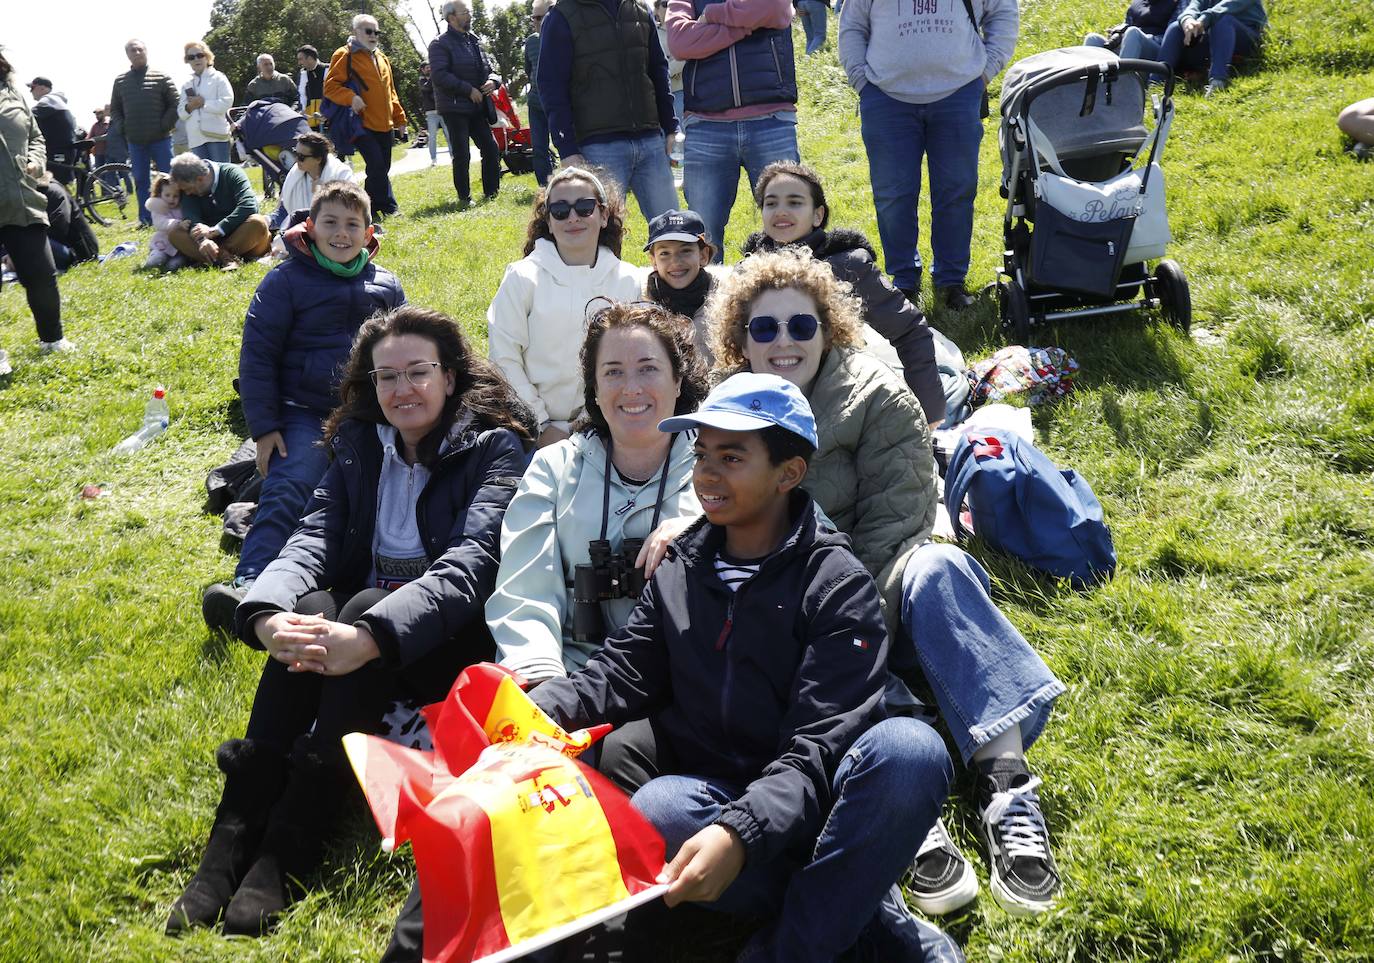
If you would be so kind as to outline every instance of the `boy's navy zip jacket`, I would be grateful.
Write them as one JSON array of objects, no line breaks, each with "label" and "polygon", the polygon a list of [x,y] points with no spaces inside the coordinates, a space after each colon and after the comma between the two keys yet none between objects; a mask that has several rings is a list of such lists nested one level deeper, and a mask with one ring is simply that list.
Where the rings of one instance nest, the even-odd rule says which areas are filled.
[{"label": "boy's navy zip jacket", "polygon": [[[239,362],[239,387],[245,419],[254,440],[281,428],[281,408],[287,401],[324,415],[339,403],[338,386],[356,332],[370,315],[406,304],[401,284],[392,273],[371,261],[355,278],[335,276],[315,262],[304,225],[305,212],[296,212],[283,236],[288,258],[270,271],[259,284],[246,315]],[[378,250],[375,238],[366,246],[373,260]]]},{"label": "boy's navy zip jacket", "polygon": [[737,831],[751,859],[770,861],[789,851],[809,851],[831,806],[831,781],[838,763],[855,739],[883,716],[887,639],[875,583],[849,548],[848,537],[818,527],[810,496],[797,490],[790,505],[794,527],[782,546],[764,561],[758,573],[734,593],[717,577],[713,562],[725,543],[725,529],[701,519],[674,542],[627,622],[582,669],[567,678],[545,681],[530,693],[535,703],[570,730],[604,721],[617,724],[648,717],[654,720],[679,771],[744,787],[741,796],[724,808],[717,822]]},{"label": "boy's navy zip jacket", "polygon": [[[358,620],[375,638],[384,663],[392,667],[406,666],[462,632],[485,632],[484,604],[495,588],[502,518],[525,466],[526,457],[518,436],[507,428],[485,429],[470,425],[452,433],[415,505],[418,527],[429,564],[423,575],[390,593]],[[356,592],[369,586],[383,449],[375,423],[349,419],[330,440],[330,465],[307,505],[300,526],[252,586],[235,613],[235,629],[240,638],[255,648],[263,647],[249,629],[255,617],[266,612],[293,611],[298,599],[317,589]]]},{"label": "boy's navy zip jacket", "polygon": [[[938,370],[933,336],[924,316],[901,292],[894,288],[876,265],[876,254],[865,236],[861,232],[845,229],[826,230],[818,229],[793,244],[809,248],[815,257],[828,263],[837,279],[849,283],[863,306],[862,320],[891,343],[903,367],[903,378],[920,403],[928,421],[943,421],[946,415],[946,401]],[[760,231],[748,236],[742,248],[745,257],[755,252],[776,250],[782,246]]]}]

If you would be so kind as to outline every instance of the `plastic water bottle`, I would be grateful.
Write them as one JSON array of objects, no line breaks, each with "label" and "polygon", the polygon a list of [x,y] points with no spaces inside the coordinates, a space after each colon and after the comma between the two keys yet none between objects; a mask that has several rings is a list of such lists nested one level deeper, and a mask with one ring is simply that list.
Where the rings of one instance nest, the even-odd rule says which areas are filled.
[{"label": "plastic water bottle", "polygon": [[683,166],[685,135],[680,129],[674,136],[672,148],[669,156],[676,187],[681,188],[683,183]]},{"label": "plastic water bottle", "polygon": [[167,429],[170,417],[165,388],[158,386],[146,406],[141,428],[118,443],[113,450],[115,454],[128,454],[139,450]]},{"label": "plastic water bottle", "polygon": [[135,254],[138,248],[137,242],[131,241],[127,241],[119,244],[106,254],[99,257],[99,263],[103,266],[109,262],[131,256]]}]

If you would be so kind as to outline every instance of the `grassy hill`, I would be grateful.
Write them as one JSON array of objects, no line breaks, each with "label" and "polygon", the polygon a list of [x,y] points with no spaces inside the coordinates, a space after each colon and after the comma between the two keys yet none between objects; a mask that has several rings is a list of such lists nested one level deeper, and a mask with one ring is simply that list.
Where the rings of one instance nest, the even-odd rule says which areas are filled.
[{"label": "grassy hill", "polygon": [[[1345,155],[1333,119],[1339,107],[1374,91],[1374,13],[1367,5],[1275,0],[1263,63],[1214,100],[1182,92],[1166,165],[1176,257],[1191,276],[1200,339],[1139,319],[1063,324],[1038,339],[1067,348],[1083,366],[1079,392],[1035,416],[1041,446],[1088,478],[1104,502],[1122,564],[1112,584],[1078,594],[991,556],[995,598],[1070,687],[1033,756],[1066,885],[1060,907],[1036,921],[1010,919],[986,895],[950,924],[975,960],[1362,960],[1374,958],[1374,726],[1374,268],[1374,169]],[[40,359],[21,289],[0,292],[0,338],[18,369],[0,388],[0,827],[0,960],[370,960],[378,957],[409,879],[409,856],[384,857],[361,835],[340,847],[312,893],[268,940],[246,943],[203,932],[177,942],[160,935],[168,908],[194,869],[220,788],[213,747],[243,731],[262,656],[204,631],[197,604],[202,585],[229,575],[234,560],[219,549],[219,519],[201,513],[203,475],[236,446],[242,427],[231,386],[244,310],[264,268],[158,276],[139,272],[133,259],[75,269],[61,279],[67,328],[80,353]],[[390,222],[383,255],[414,301],[450,312],[482,339],[485,309],[506,264],[520,255],[533,178],[506,179],[499,202],[458,214],[445,168],[398,180],[403,216]],[[833,56],[803,59],[802,154],[825,174],[837,224],[877,236],[854,102]],[[1025,5],[1019,56],[1062,45],[1119,19],[1119,2],[1036,0]],[[985,136],[971,285],[990,282],[1001,253],[995,127]],[[108,449],[137,424],[147,391],[168,385],[173,429],[137,456],[116,459]],[[967,317],[932,316],[974,359],[1000,343],[988,298]],[[732,251],[758,221],[742,190],[728,237]],[[970,805],[955,806],[951,830],[976,854]],[[643,220],[634,215],[626,255],[642,264]],[[83,503],[83,482],[107,482],[109,497]],[[102,232],[105,246],[135,236],[126,226]]]}]

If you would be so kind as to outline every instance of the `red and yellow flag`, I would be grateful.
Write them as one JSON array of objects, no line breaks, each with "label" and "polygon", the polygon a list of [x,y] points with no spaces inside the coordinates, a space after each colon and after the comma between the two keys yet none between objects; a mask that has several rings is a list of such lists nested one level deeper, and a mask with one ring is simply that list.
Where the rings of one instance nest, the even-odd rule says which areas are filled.
[{"label": "red and yellow flag", "polygon": [[486,664],[466,669],[444,702],[427,708],[435,752],[411,750],[356,732],[343,741],[388,849],[407,840],[412,841],[423,898],[426,960],[498,963],[548,945],[660,895],[667,888],[653,882],[664,864],[664,842],[615,786],[574,758],[610,727],[567,733],[547,717],[503,669]]}]

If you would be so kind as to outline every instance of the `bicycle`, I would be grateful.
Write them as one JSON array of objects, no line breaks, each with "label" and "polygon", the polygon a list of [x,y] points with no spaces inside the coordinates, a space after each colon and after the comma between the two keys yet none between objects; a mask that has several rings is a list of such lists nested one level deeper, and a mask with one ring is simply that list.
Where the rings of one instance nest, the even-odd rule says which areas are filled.
[{"label": "bicycle", "polygon": [[110,225],[116,209],[120,218],[128,220],[126,208],[132,192],[124,186],[131,181],[132,168],[126,163],[110,163],[91,168],[87,159],[94,140],[86,139],[74,143],[70,149],[77,159],[75,163],[65,163],[49,159],[49,167],[59,167],[74,174],[74,182],[71,189],[77,204],[90,219],[104,226]]}]

